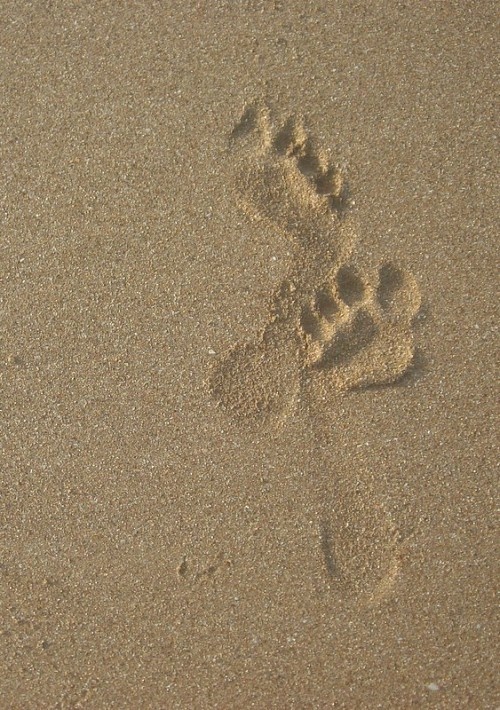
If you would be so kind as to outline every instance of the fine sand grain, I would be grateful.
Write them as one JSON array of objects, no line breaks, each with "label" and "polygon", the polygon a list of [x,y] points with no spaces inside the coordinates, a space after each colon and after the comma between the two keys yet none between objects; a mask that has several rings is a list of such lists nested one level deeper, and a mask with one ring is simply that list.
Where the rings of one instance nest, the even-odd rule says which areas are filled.
[{"label": "fine sand grain", "polygon": [[495,673],[497,660],[496,421],[498,147],[495,141],[498,11],[493,2],[298,1],[130,2],[6,2],[0,4],[1,95],[0,238],[1,630],[0,707],[15,710],[50,708],[187,709],[422,708],[497,708],[500,702]]}]

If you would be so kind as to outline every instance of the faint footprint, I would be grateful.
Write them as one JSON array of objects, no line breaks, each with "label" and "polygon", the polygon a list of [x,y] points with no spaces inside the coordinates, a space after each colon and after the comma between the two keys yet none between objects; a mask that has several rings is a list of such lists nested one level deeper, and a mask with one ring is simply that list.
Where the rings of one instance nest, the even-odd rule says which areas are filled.
[{"label": "faint footprint", "polygon": [[219,577],[231,570],[231,562],[224,554],[219,552],[210,560],[195,564],[184,556],[177,568],[177,575],[180,580],[197,584],[204,581],[213,582]]},{"label": "faint footprint", "polygon": [[400,570],[398,533],[386,511],[381,506],[374,503],[368,504],[367,500],[352,494],[348,501],[344,500],[342,506],[320,521],[319,528],[319,544],[327,585],[333,593],[337,592],[339,599],[349,603],[354,602],[363,606],[371,606],[377,604],[390,594]]}]

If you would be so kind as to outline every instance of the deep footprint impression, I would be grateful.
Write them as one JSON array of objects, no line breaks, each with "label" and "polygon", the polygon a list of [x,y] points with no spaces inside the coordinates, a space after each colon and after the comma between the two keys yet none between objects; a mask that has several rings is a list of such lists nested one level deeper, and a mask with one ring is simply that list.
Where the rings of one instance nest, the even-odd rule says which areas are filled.
[{"label": "deep footprint impression", "polygon": [[309,370],[327,377],[338,391],[394,383],[408,371],[414,356],[413,320],[420,307],[419,288],[410,273],[392,263],[384,263],[372,274],[361,274],[353,262],[354,232],[347,218],[348,206],[344,175],[338,167],[329,163],[321,152],[316,150],[302,123],[292,118],[273,131],[267,110],[249,106],[231,133],[230,141],[233,149],[239,144],[249,152],[250,166],[237,179],[236,189],[241,207],[253,219],[260,219],[287,237],[291,251],[291,270],[271,295],[266,324],[251,342],[237,344],[218,361],[210,380],[211,391],[217,402],[234,416],[261,419],[272,417],[283,419],[293,408],[293,402]]}]

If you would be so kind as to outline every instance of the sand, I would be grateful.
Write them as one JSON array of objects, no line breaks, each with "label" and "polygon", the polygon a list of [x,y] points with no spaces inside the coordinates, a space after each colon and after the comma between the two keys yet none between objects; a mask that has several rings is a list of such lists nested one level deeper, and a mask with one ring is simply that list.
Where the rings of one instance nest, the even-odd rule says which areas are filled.
[{"label": "sand", "polygon": [[1,344],[1,603],[0,706],[4,708],[496,708],[500,701],[495,675],[498,632],[495,599],[497,577],[495,392],[497,159],[495,153],[497,13],[494,2],[221,2],[3,2],[0,9],[1,83]]}]

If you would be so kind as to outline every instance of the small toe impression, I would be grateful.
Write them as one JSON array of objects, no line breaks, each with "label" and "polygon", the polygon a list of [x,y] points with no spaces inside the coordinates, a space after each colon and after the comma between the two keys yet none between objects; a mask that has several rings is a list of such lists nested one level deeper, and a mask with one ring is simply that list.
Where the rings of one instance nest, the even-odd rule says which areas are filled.
[{"label": "small toe impression", "polygon": [[234,140],[238,139],[252,132],[257,127],[257,108],[253,105],[249,105],[244,110],[238,122],[234,127],[231,133],[230,138]]},{"label": "small toe impression", "polygon": [[342,173],[334,167],[330,167],[320,174],[318,176],[316,180],[316,187],[319,194],[340,198],[343,191],[343,182]]},{"label": "small toe impression", "polygon": [[310,146],[306,146],[303,155],[300,155],[297,160],[297,166],[300,172],[307,177],[311,178],[315,178],[318,173],[321,169],[319,158],[311,152]]},{"label": "small toe impression", "polygon": [[265,148],[269,148],[271,140],[269,116],[266,108],[258,103],[254,102],[245,106],[238,120],[235,124],[229,136],[229,144],[230,148],[234,148],[236,144],[241,144],[261,152]]},{"label": "small toe impression", "polygon": [[364,283],[356,269],[350,266],[344,266],[339,269],[336,277],[338,293],[343,302],[350,306],[351,306],[361,301],[364,297],[365,291],[365,287]]},{"label": "small toe impression", "polygon": [[411,276],[402,269],[389,262],[381,266],[379,272],[379,281],[377,289],[377,299],[381,308],[385,311],[400,311],[405,313],[410,317],[416,313],[420,305],[420,299],[418,287]]},{"label": "small toe impression", "polygon": [[289,156],[297,156],[302,154],[307,140],[307,135],[302,125],[297,123],[296,119],[292,117],[287,120],[282,128],[278,132],[274,141],[274,147],[278,154]]},{"label": "small toe impression", "polygon": [[315,308],[319,314],[321,316],[327,319],[331,319],[338,310],[338,305],[333,296],[328,290],[319,290],[315,297]]}]

